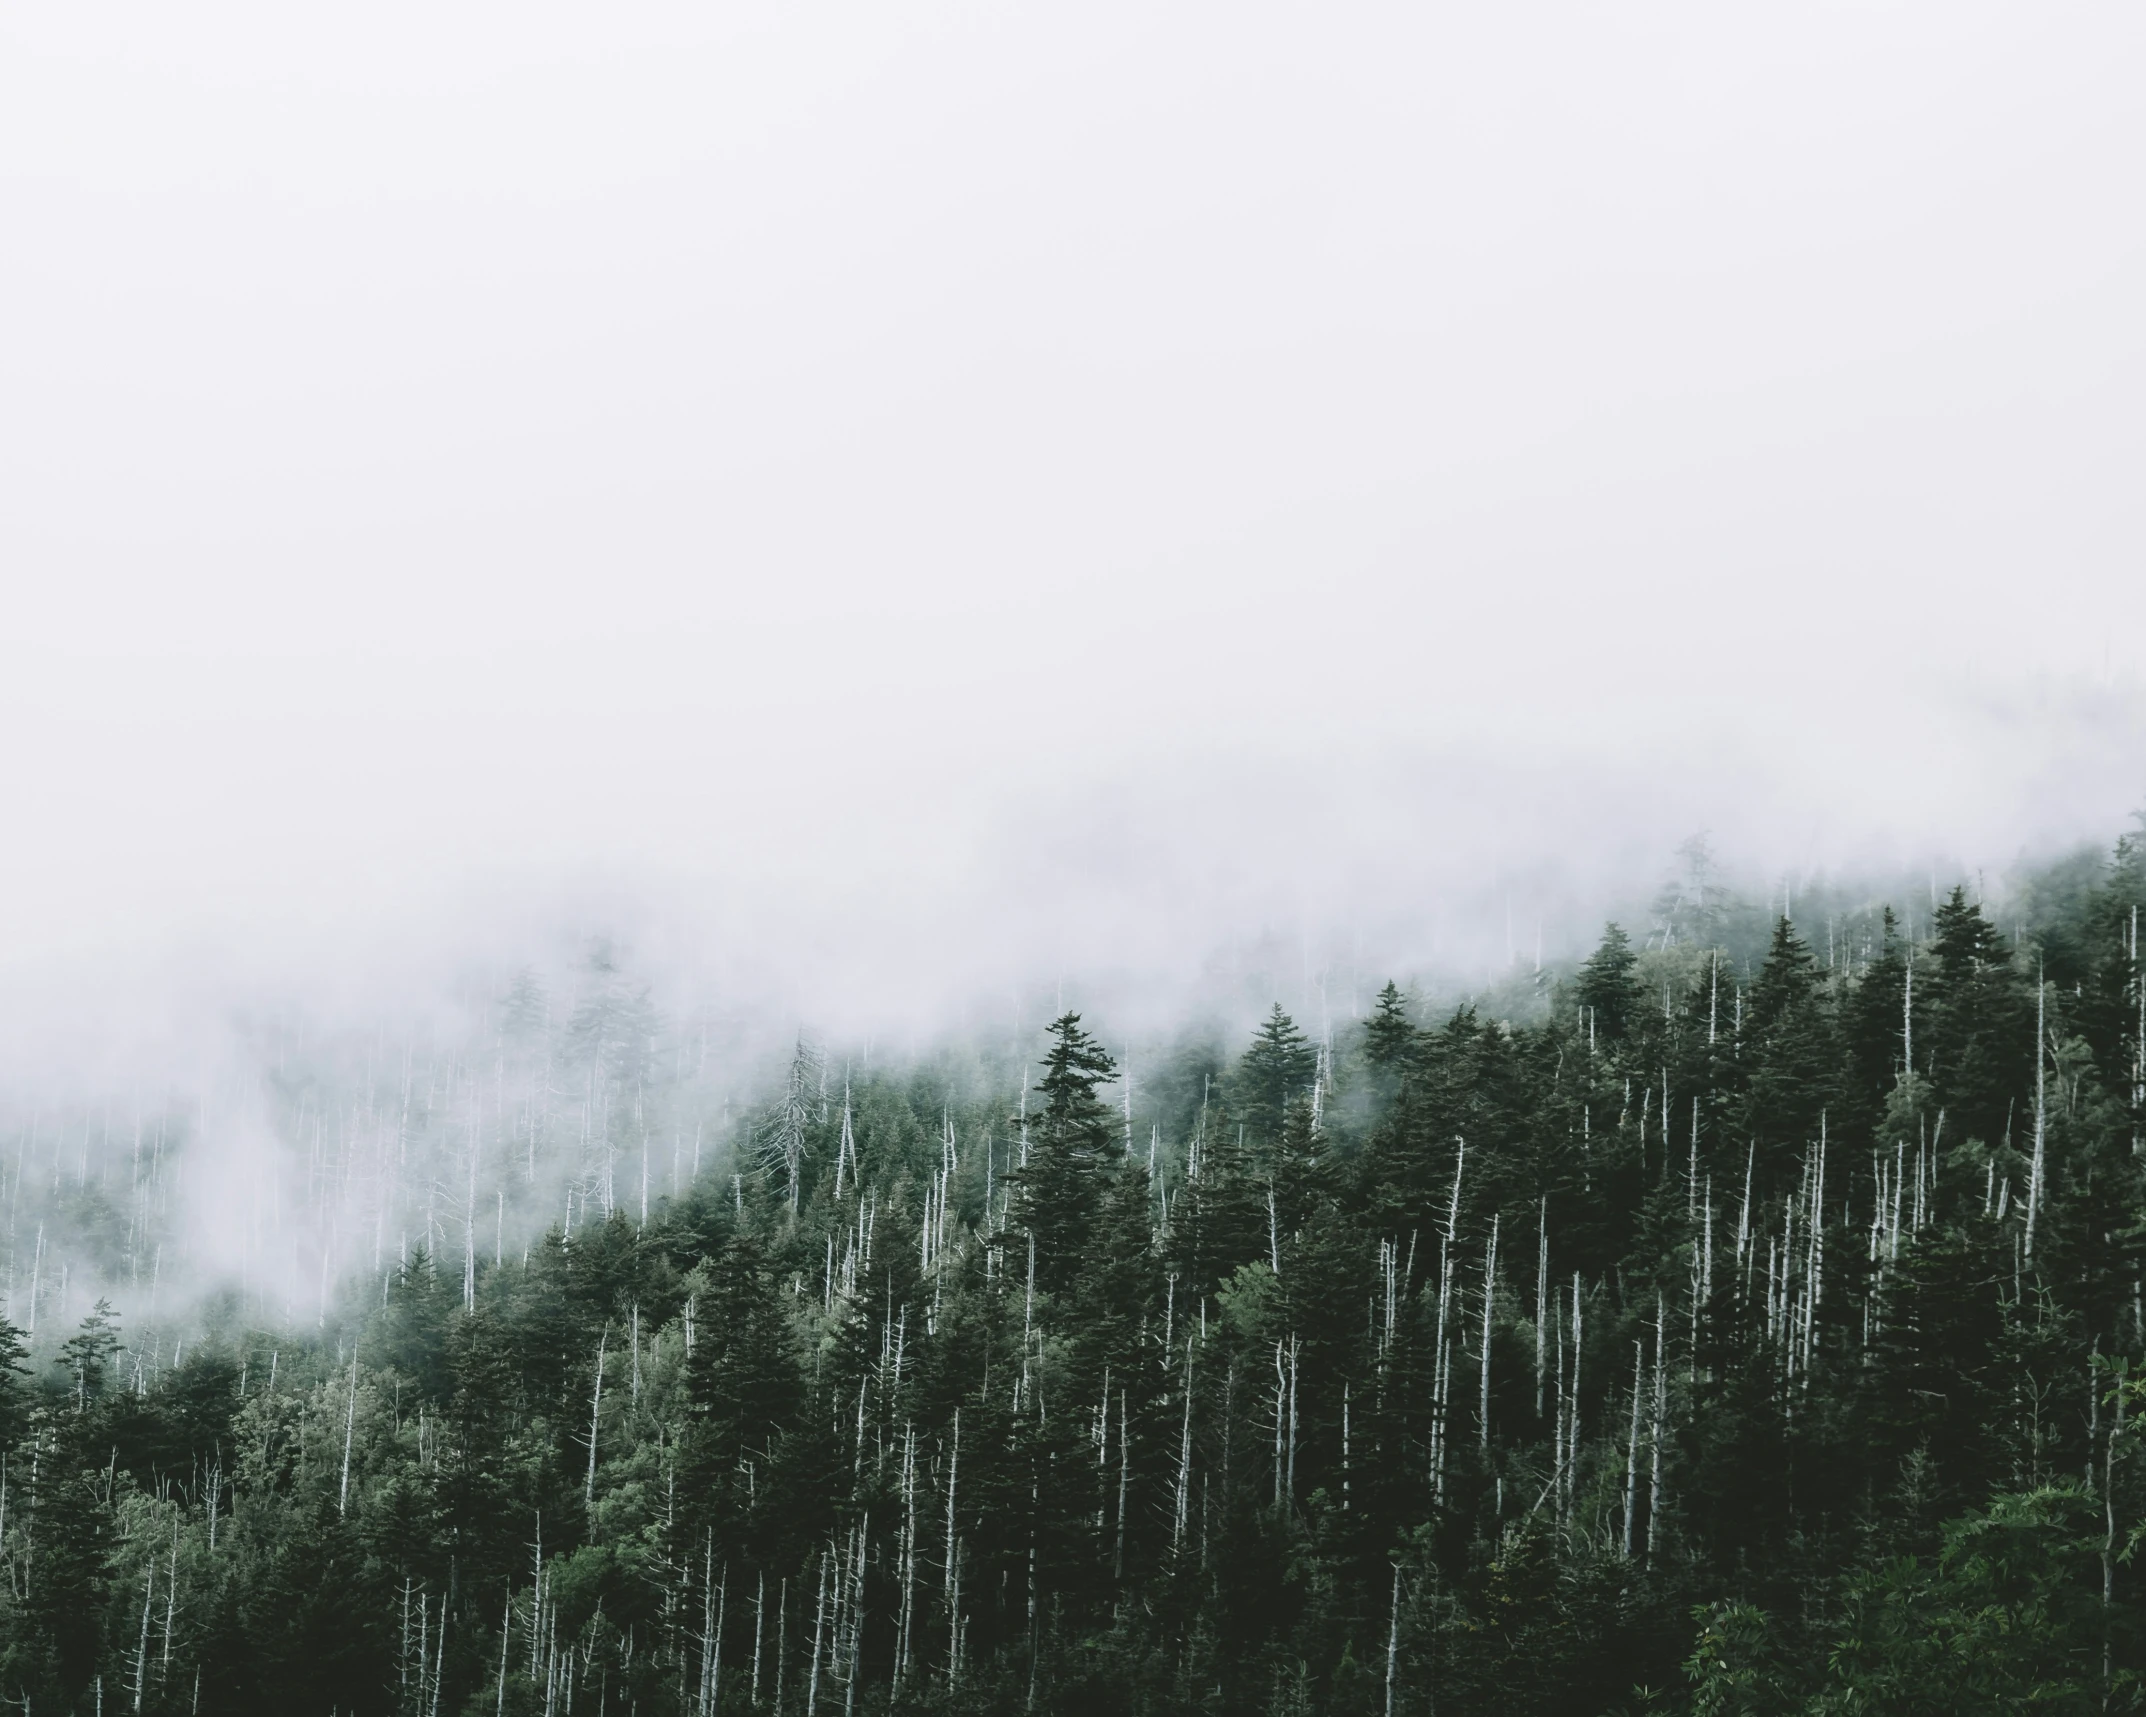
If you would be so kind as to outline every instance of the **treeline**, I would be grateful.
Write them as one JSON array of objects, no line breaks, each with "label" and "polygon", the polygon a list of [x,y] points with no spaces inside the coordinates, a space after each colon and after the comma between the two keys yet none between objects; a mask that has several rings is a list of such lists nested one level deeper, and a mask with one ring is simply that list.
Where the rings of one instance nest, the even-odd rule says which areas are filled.
[{"label": "treeline", "polygon": [[1747,958],[1681,904],[1637,947],[1618,929],[1517,1021],[1463,1007],[1426,1018],[1391,984],[1363,1022],[1308,1035],[1278,1007],[1240,1054],[1192,1038],[1144,1072],[1139,1110],[1091,1022],[1067,1012],[1020,1061],[978,1052],[867,1075],[800,1044],[781,1088],[678,1193],[605,1198],[528,1250],[411,1247],[368,1291],[293,1332],[250,1329],[235,1303],[148,1365],[104,1308],[33,1365],[18,1332],[0,1337],[0,1696],[27,1711],[438,1713],[1206,1712],[2095,1711],[2132,1708],[2146,1654],[2134,1543],[2146,1510],[2138,1378],[2146,1331],[2139,1133],[2146,1118],[2146,998],[2138,944],[2146,859],[2130,839],[2094,869],[2045,875],[2004,927],[1956,889],[1913,935],[1887,910],[1805,932],[1787,915]]}]

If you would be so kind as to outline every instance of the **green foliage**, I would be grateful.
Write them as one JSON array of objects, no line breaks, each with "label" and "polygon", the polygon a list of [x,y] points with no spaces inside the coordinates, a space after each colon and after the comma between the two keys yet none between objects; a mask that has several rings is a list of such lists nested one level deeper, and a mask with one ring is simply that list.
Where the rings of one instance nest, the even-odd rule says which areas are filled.
[{"label": "green foliage", "polygon": [[1238,1110],[1256,1141],[1269,1145],[1279,1136],[1291,1104],[1307,1097],[1318,1064],[1319,1052],[1277,1003],[1241,1060],[1235,1082],[1239,1093]]},{"label": "green foliage", "polygon": [[1584,1028],[1613,1043],[1622,1039],[1632,1024],[1640,1006],[1640,988],[1634,973],[1638,961],[1627,934],[1614,922],[1606,925],[1602,942],[1580,971],[1575,986],[1575,1000],[1590,1018]]},{"label": "green foliage", "polygon": [[1818,1132],[1820,1118],[1837,1098],[1839,1054],[1820,973],[1810,951],[1787,918],[1778,919],[1769,952],[1750,993],[1743,1033],[1750,1066],[1744,1132],[1775,1150],[1799,1147]]},{"label": "green foliage", "polygon": [[1403,997],[1397,985],[1390,981],[1383,986],[1376,999],[1373,1012],[1364,1027],[1364,1051],[1366,1062],[1381,1071],[1404,1069],[1416,1041],[1416,1031],[1408,1017]]},{"label": "green foliage", "polygon": [[2006,1141],[2023,1111],[2019,1100],[2031,1089],[2036,1029],[2029,985],[2023,986],[1997,930],[1957,887],[1934,915],[1936,968],[1928,974],[1928,1020],[1916,1047],[1919,1065],[1943,1093],[1952,1122],[1965,1136],[1995,1143]]},{"label": "green foliage", "polygon": [[1072,1282],[1095,1229],[1104,1197],[1106,1170],[1124,1154],[1116,1120],[1094,1089],[1114,1076],[1116,1067],[1108,1054],[1080,1028],[1079,1015],[1068,1013],[1049,1026],[1052,1043],[1037,1090],[1042,1100],[1040,1109],[1026,1117],[1027,1163],[1012,1174],[1020,1189],[1017,1224],[1035,1238],[1038,1285],[1055,1292]]},{"label": "green foliage", "polygon": [[79,1414],[103,1398],[112,1361],[120,1346],[109,1302],[101,1298],[75,1334],[65,1342],[56,1363],[64,1376],[63,1387]]},{"label": "green foliage", "polygon": [[2112,1657],[2137,1627],[2131,1607],[2106,1608],[2100,1590],[2104,1536],[2094,1500],[2077,1488],[2059,1487],[1995,1497],[1990,1505],[1949,1524],[1934,1555],[1891,1557],[1852,1574],[1801,1662],[1794,1659],[1772,1620],[1750,1604],[1722,1603],[1702,1612],[1702,1628],[1688,1663],[1695,1717],[1889,1713],[1976,1717],[2022,1712],[2077,1713],[2138,1708],[2137,1675]]},{"label": "green foliage", "polygon": [[1692,1683],[1692,1717],[1786,1717],[1803,1703],[1803,1679],[1782,1661],[1782,1649],[1773,1622],[1764,1610],[1750,1603],[1730,1601],[1700,1609],[1700,1631],[1684,1668]]},{"label": "green foliage", "polygon": [[2106,1613],[2099,1592],[2100,1511],[2091,1497],[2071,1488],[2007,1495],[1947,1528],[1943,1547],[1933,1559],[1898,1559],[1852,1578],[1845,1591],[1822,1692],[1812,1707],[1819,1712],[1927,1712],[1966,1717],[2022,1712],[2077,1713],[2135,1707],[2136,1681],[2129,1670],[2105,1673],[2102,1639],[2131,1625],[2131,1617]]},{"label": "green foliage", "polygon": [[[1643,952],[1618,929],[1527,1018],[1464,1001],[1419,1027],[1398,985],[1317,1046],[1277,1007],[1231,1063],[1205,1029],[1142,1057],[1129,1118],[1113,1060],[1072,1012],[1049,1024],[1039,1070],[987,1045],[845,1075],[805,1042],[692,1184],[640,1211],[606,1179],[521,1257],[449,1226],[445,1275],[424,1247],[304,1330],[250,1331],[226,1314],[175,1354],[133,1348],[109,1306],[38,1350],[0,1324],[0,1697],[30,1709],[566,1713],[1327,1712],[1788,1714],[2131,1710],[2146,1657],[2135,1545],[2146,1533],[2142,1177],[2135,905],[2146,904],[2146,862],[2133,842],[2023,893],[2022,953],[1958,890],[1918,944],[1889,911],[1755,923],[1692,852]],[[591,1160],[647,1149],[633,1106],[672,1050],[645,990],[599,949],[560,1013],[525,973],[498,1005],[499,1055],[538,1082],[565,1068],[592,1091]],[[2023,1210],[2038,1095],[2047,1172],[2030,1259]]]},{"label": "green foliage", "polygon": [[29,1372],[27,1347],[23,1331],[0,1317],[0,1459],[18,1447],[28,1429],[30,1420],[30,1401],[24,1380]]}]

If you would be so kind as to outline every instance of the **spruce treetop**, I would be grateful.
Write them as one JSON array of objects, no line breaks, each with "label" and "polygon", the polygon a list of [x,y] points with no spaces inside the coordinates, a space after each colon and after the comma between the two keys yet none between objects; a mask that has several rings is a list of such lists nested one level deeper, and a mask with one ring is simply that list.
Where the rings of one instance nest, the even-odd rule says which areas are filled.
[{"label": "spruce treetop", "polygon": [[1597,1032],[1610,1039],[1621,1038],[1634,1016],[1641,996],[1634,969],[1638,960],[1627,934],[1616,922],[1609,922],[1596,952],[1581,967],[1575,988],[1579,1006],[1592,1012]]},{"label": "spruce treetop", "polygon": [[1365,1025],[1365,1055],[1372,1065],[1382,1068],[1394,1067],[1406,1058],[1415,1042],[1416,1032],[1406,1013],[1404,999],[1396,984],[1389,980],[1376,998],[1374,1012]]},{"label": "spruce treetop", "polygon": [[1266,1141],[1279,1135],[1290,1102],[1306,1094],[1318,1067],[1318,1050],[1277,1003],[1240,1063],[1239,1080],[1244,1096],[1243,1113],[1255,1137]]},{"label": "spruce treetop", "polygon": [[1108,1106],[1095,1096],[1095,1087],[1116,1077],[1115,1063],[1101,1045],[1080,1028],[1080,1014],[1068,1012],[1046,1028],[1054,1041],[1040,1064],[1046,1071],[1036,1087],[1043,1099],[1041,1114],[1030,1116],[1031,1127],[1040,1126],[1045,1136],[1107,1154],[1122,1149]]}]

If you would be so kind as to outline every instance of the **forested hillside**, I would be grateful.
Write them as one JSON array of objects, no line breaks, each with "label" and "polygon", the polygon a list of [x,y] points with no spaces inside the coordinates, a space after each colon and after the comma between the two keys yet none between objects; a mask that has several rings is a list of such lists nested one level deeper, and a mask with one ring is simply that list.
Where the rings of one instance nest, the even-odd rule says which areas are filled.
[{"label": "forested hillside", "polygon": [[[1154,1712],[2099,1712],[2138,1705],[2146,1576],[2131,1557],[2146,1511],[2141,1123],[2146,1123],[2145,849],[2029,878],[1995,923],[1964,887],[1919,908],[1762,917],[1702,887],[1495,1004],[1428,1006],[1389,983],[1362,1020],[1299,1024],[1277,1006],[1249,1042],[1190,1032],[1123,1078],[1107,1020],[1078,1013],[894,1065],[799,1041],[783,1083],[713,1137],[650,1135],[651,1070],[685,1063],[653,1014],[557,1011],[526,982],[498,1001],[491,1090],[540,1093],[471,1121],[467,1181],[422,1192],[423,1226],[344,1235],[338,1280],[372,1247],[378,1272],[274,1328],[236,1297],[146,1341],[149,1289],[62,1332],[0,1329],[0,1697],[26,1712],[561,1713]],[[536,1110],[579,1090],[576,1177],[550,1229],[522,1252],[508,1220],[537,1206]],[[344,1111],[293,1074],[277,1100],[298,1114]]]}]

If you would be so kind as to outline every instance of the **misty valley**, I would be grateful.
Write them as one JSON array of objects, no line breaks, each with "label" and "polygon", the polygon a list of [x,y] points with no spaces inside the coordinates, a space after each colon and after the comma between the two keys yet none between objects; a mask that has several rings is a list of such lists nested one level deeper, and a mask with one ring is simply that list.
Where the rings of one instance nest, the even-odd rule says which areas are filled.
[{"label": "misty valley", "polygon": [[9,1096],[0,1141],[7,1265],[0,1331],[0,1709],[59,1712],[855,1717],[857,1713],[1495,1713],[2106,1712],[2141,1703],[2146,1517],[2146,999],[2140,945],[2146,848],[2136,836],[2026,873],[1987,900],[1977,879],[1884,896],[1822,886],[1762,901],[1732,891],[1698,859],[1575,963],[1514,962],[1473,995],[1376,971],[1243,975],[1166,1029],[1117,1030],[1110,1002],[1042,986],[894,1050],[667,994],[624,948],[595,943],[403,1019],[337,1023],[290,1005],[239,1020],[243,1074],[167,1092],[116,1065],[101,1085]]}]

